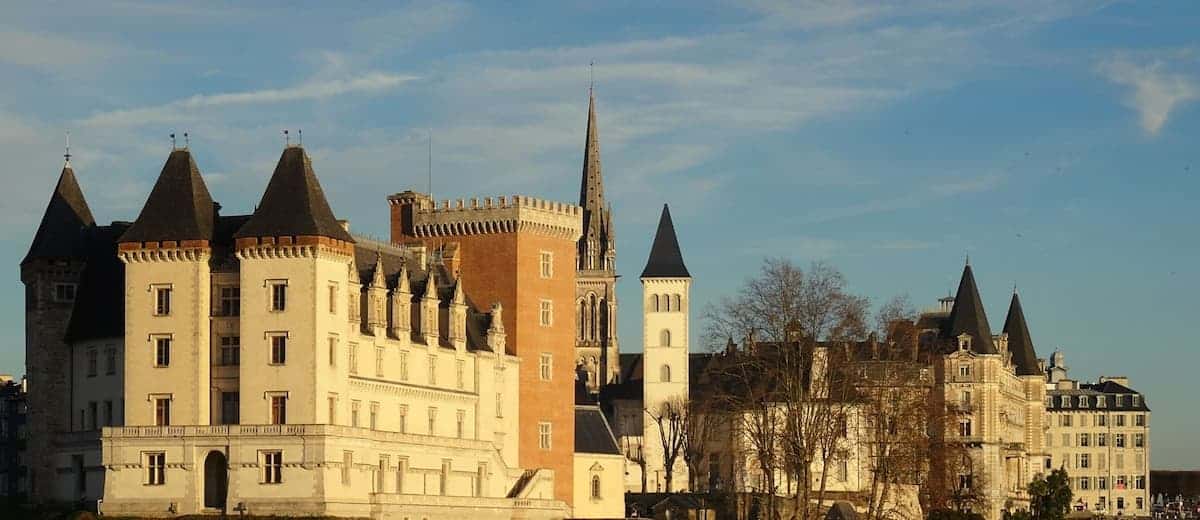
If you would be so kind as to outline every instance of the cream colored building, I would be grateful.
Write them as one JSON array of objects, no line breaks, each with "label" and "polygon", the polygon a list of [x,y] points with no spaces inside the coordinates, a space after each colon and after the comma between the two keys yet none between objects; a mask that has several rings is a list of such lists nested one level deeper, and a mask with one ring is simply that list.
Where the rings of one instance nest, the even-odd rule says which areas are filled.
[{"label": "cream colored building", "polygon": [[1050,454],[1046,464],[1047,470],[1061,468],[1068,472],[1073,495],[1072,510],[1129,516],[1148,516],[1150,511],[1150,411],[1143,395],[1129,387],[1129,381],[1123,377],[1101,377],[1097,383],[1081,383],[1067,378],[1063,353],[1055,352],[1047,369],[1048,376],[1046,404],[1047,422],[1045,442]]},{"label": "cream colored building", "polygon": [[[621,516],[623,463],[606,423],[598,438],[574,458],[577,510],[555,496],[554,470],[519,467],[519,358],[508,353],[501,307],[478,310],[465,298],[463,286],[432,252],[420,247],[400,247],[350,235],[346,224],[335,220],[304,150],[294,146],[285,149],[254,215],[221,216],[188,149],[173,150],[137,221],[94,228],[79,261],[87,266],[78,279],[49,283],[60,252],[44,248],[45,240],[82,240],[61,230],[63,207],[77,212],[83,195],[66,169],[29,259],[28,291],[66,298],[75,310],[57,332],[68,338],[69,393],[62,399],[70,430],[56,433],[43,463],[54,476],[41,482],[41,500],[101,500],[104,513],[150,516],[229,512],[398,518],[599,518]],[[606,434],[609,448],[597,450]]]}]

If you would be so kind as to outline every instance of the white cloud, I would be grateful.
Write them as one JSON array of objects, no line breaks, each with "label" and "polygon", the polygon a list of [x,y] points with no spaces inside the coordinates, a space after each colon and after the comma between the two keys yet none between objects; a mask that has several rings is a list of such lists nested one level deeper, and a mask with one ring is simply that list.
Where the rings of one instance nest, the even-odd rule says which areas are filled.
[{"label": "white cloud", "polygon": [[1127,56],[1120,56],[1103,62],[1098,67],[1099,72],[1112,82],[1132,89],[1126,96],[1125,104],[1139,113],[1141,126],[1149,135],[1157,135],[1166,123],[1172,111],[1182,105],[1200,98],[1200,89],[1195,78],[1167,71],[1165,62],[1159,59],[1152,60],[1147,63],[1137,63]]},{"label": "white cloud", "polygon": [[375,72],[348,79],[306,83],[292,87],[194,96],[162,105],[119,110],[95,114],[79,122],[82,126],[99,127],[123,127],[176,121],[203,109],[234,105],[267,104],[320,99],[355,93],[367,93],[391,90],[402,84],[420,79],[414,76]]},{"label": "white cloud", "polygon": [[126,53],[129,50],[120,46],[101,42],[77,40],[65,35],[0,28],[0,64],[6,63],[18,66],[34,67],[45,70],[59,70],[75,67],[94,67]]}]

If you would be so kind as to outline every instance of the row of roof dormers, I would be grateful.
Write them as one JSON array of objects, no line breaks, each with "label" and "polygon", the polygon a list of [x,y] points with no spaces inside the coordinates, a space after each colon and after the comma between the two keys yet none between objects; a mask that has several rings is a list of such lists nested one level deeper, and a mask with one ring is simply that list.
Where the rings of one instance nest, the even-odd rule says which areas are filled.
[{"label": "row of roof dormers", "polygon": [[1104,380],[1098,383],[1088,383],[1080,384],[1077,388],[1061,389],[1051,389],[1047,391],[1047,409],[1054,411],[1150,411],[1144,397],[1141,393],[1126,386],[1111,380]]},{"label": "row of roof dormers", "polygon": [[351,282],[362,280],[362,312],[352,313],[361,320],[362,331],[371,333],[368,308],[370,289],[383,289],[397,299],[407,293],[413,302],[432,303],[436,332],[423,324],[415,310],[410,316],[388,313],[385,327],[394,338],[402,331],[410,331],[418,341],[434,338],[443,345],[464,338],[469,349],[490,349],[498,342],[503,349],[503,328],[494,317],[501,309],[479,312],[467,301],[454,321],[448,313],[463,289],[440,265],[429,265],[418,252],[354,237],[336,220],[304,150],[297,145],[285,148],[256,210],[252,215],[219,216],[220,205],[214,202],[189,149],[172,150],[136,221],[97,226],[71,166],[64,166],[23,264],[38,260],[76,260],[84,265],[67,334],[70,341],[121,336],[124,332],[124,265],[118,258],[118,244],[133,245],[173,243],[181,247],[206,246],[214,248],[213,263],[218,267],[236,262],[233,252],[235,239],[322,237],[345,243],[353,254]]}]

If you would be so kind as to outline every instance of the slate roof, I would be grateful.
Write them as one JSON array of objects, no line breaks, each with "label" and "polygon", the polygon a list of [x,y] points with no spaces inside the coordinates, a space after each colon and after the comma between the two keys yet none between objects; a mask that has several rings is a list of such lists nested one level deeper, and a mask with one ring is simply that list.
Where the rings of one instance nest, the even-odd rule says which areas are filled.
[{"label": "slate roof", "polygon": [[1003,330],[1008,336],[1008,347],[1012,355],[1012,361],[1016,368],[1017,375],[1030,376],[1043,374],[1034,348],[1023,312],[1018,294],[1014,291]]},{"label": "slate roof", "polygon": [[[1109,380],[1099,383],[1087,383],[1079,385],[1079,389],[1051,389],[1047,391],[1047,396],[1051,398],[1047,410],[1055,411],[1150,411],[1144,395],[1137,391],[1129,388],[1114,381]],[[1098,406],[1097,399],[1104,396],[1108,399],[1103,407]],[[1064,396],[1069,397],[1069,406],[1064,406],[1062,400]],[[1132,396],[1139,396],[1138,403],[1134,404]],[[1083,399],[1087,400],[1086,406],[1081,406]]]},{"label": "slate roof", "polygon": [[109,226],[93,227],[86,234],[86,266],[82,272],[74,306],[66,332],[65,339],[70,342],[104,338],[119,338],[124,336],[124,297],[125,267],[117,255],[117,241],[129,227],[129,223],[115,223]]},{"label": "slate roof", "polygon": [[73,171],[69,164],[63,168],[26,256],[21,263],[40,258],[78,258],[86,255],[85,229],[94,226],[95,222]]},{"label": "slate roof", "polygon": [[680,250],[668,205],[664,204],[657,230],[646,265],[641,275],[644,278],[679,278],[690,277]]},{"label": "slate roof", "polygon": [[235,238],[278,236],[322,236],[353,243],[353,239],[335,218],[304,149],[298,146],[291,146],[284,150],[259,204],[252,217],[236,234]]},{"label": "slate roof", "polygon": [[216,207],[190,151],[176,148],[169,156],[137,220],[120,238],[120,242],[139,242],[197,240],[212,240]]},{"label": "slate roof", "polygon": [[615,455],[620,455],[621,453],[612,431],[606,419],[598,406],[590,405],[576,405],[575,410],[575,431],[574,452],[579,453],[585,453]]},{"label": "slate roof", "polygon": [[972,337],[971,350],[980,354],[997,354],[990,329],[979,292],[976,285],[971,267],[968,263],[964,269],[955,298],[953,307],[947,321],[947,327],[942,330],[943,339],[953,339],[965,333]]}]

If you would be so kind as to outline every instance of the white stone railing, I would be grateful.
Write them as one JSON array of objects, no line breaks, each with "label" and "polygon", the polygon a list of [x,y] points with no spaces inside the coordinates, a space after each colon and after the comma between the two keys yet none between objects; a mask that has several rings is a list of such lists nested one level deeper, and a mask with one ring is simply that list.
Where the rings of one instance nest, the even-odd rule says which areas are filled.
[{"label": "white stone railing", "polygon": [[[253,437],[276,436],[330,436],[366,439],[375,441],[466,449],[493,449],[493,444],[487,441],[449,437],[422,435],[325,424],[258,424],[256,425],[194,425],[172,426],[138,426],[106,427],[102,429],[101,437],[105,439],[181,437]],[[78,432],[88,433],[94,436],[96,432]]]}]

